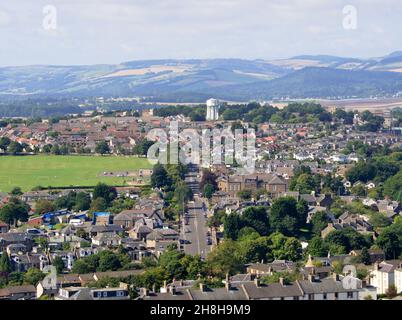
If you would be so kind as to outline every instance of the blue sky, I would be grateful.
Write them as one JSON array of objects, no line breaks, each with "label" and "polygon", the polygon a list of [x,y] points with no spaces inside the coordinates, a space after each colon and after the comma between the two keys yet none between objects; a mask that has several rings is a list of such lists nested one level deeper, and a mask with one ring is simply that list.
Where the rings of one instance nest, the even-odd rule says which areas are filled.
[{"label": "blue sky", "polygon": [[[359,57],[373,57],[380,56],[402,49],[402,7],[399,0],[112,0],[20,0],[0,1],[0,66],[39,64],[88,64],[117,63],[131,60],[169,58],[230,58],[271,59],[284,58],[301,54],[326,54]],[[354,5],[357,11],[357,30],[347,30],[343,28],[343,9],[345,5]],[[44,30],[42,24],[44,16],[43,7],[52,4],[57,10],[57,30]]]}]

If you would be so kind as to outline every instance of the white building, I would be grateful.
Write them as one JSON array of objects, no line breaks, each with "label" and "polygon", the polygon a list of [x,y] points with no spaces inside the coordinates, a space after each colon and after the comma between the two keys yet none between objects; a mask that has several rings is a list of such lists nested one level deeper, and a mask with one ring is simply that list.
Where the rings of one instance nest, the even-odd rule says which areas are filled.
[{"label": "white building", "polygon": [[219,100],[215,99],[208,99],[206,103],[207,107],[207,111],[206,120],[209,121],[215,121],[219,119],[219,112],[220,104]]},{"label": "white building", "polygon": [[395,286],[397,290],[398,293],[402,293],[402,268],[399,268],[395,270],[394,274]]},{"label": "white building", "polygon": [[302,152],[298,153],[294,153],[294,155],[293,153],[294,159],[301,161],[312,160],[314,160],[314,155],[306,152]]},{"label": "white building", "polygon": [[374,263],[374,269],[371,273],[370,278],[370,284],[377,288],[377,294],[385,294],[390,286],[396,285],[395,280],[395,270],[401,268],[401,260],[391,260],[389,261],[384,261],[380,263]]}]

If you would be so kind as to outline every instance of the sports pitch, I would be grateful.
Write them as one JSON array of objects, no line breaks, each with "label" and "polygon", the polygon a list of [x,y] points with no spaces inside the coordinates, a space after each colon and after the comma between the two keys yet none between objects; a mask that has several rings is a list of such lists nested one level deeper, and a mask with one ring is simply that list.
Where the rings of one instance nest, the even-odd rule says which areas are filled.
[{"label": "sports pitch", "polygon": [[48,187],[78,187],[93,186],[100,182],[104,182],[113,185],[125,185],[128,180],[133,179],[128,177],[102,177],[103,172],[135,171],[139,169],[145,169],[153,167],[146,158],[142,158],[119,156],[18,156],[0,156],[0,192],[8,192],[14,187],[21,187],[23,191],[28,191],[37,186]]}]

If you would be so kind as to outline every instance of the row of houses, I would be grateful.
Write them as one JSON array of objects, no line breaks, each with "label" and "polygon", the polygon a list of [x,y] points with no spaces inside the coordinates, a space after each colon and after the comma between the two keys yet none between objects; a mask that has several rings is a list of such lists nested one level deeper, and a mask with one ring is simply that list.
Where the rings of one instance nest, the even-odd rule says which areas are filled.
[{"label": "row of houses", "polygon": [[212,288],[200,282],[198,289],[191,286],[180,286],[172,285],[161,288],[160,292],[151,292],[145,289],[141,291],[140,299],[145,300],[208,300],[212,301],[225,300],[355,300],[364,299],[365,290],[361,287],[361,283],[355,278],[356,284],[352,287],[346,285],[349,281],[349,277],[341,277],[335,274],[333,278],[319,279],[318,280],[311,276],[304,280],[287,283],[282,277],[278,283],[263,284],[259,277],[254,277],[254,280],[248,279],[244,281],[234,281],[226,279],[224,288]]}]

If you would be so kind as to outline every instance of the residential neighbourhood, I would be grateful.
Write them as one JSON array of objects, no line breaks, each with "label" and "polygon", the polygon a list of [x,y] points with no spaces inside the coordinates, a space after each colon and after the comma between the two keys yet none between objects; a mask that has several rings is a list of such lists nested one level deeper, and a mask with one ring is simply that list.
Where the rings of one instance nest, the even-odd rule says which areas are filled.
[{"label": "residential neighbourhood", "polygon": [[[83,316],[79,304],[93,318],[125,315],[147,319],[213,318],[270,319],[278,307],[278,318],[324,318],[333,317],[380,318],[401,314],[397,302],[402,300],[402,97],[401,0],[304,1],[298,0],[170,0],[166,1],[120,0],[74,0],[42,1],[20,0],[0,3],[0,114],[0,306],[14,317],[27,311],[27,317]],[[389,300],[387,306],[375,306]]]},{"label": "residential neighbourhood", "polygon": [[[70,116],[63,119],[42,119],[10,123],[0,128],[0,148],[4,158],[22,158],[26,161],[39,157],[58,159],[62,156],[113,159],[123,156],[134,160],[145,156],[156,140],[150,140],[146,133],[156,127],[167,132],[172,124],[201,133],[205,129],[231,127],[242,128],[245,137],[255,138],[256,152],[253,159],[255,165],[253,173],[242,170],[242,163],[218,163],[156,164],[124,171],[100,170],[99,177],[121,178],[120,183],[99,182],[91,186],[50,185],[49,180],[31,190],[24,185],[13,185],[13,189],[0,192],[0,299],[9,300],[328,300],[365,300],[394,299],[402,294],[402,276],[401,243],[402,213],[401,200],[402,136],[382,124],[388,115],[327,109],[314,103],[289,104],[288,111],[292,120],[254,122],[245,120],[241,114],[231,118],[230,107],[215,100],[197,108],[203,112],[213,107],[213,117],[194,121],[175,107],[168,107],[131,112],[117,112]],[[246,107],[257,114],[265,104],[250,102]],[[364,126],[380,121],[381,125],[373,131]],[[300,117],[303,112],[315,118],[308,121]],[[273,117],[283,112],[272,107]],[[178,143],[179,148],[184,148],[184,141],[170,140]],[[17,152],[9,151],[18,144]],[[254,134],[245,134],[251,128]]]}]

